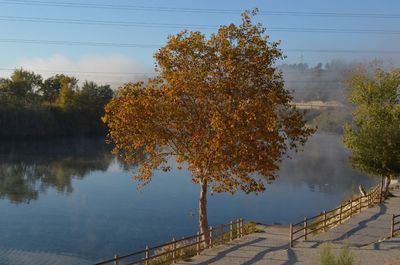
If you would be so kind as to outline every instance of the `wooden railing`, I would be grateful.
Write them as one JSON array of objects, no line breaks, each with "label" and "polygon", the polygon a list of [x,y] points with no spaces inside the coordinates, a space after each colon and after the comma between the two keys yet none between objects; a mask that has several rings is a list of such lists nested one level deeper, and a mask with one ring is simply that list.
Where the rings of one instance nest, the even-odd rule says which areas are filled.
[{"label": "wooden railing", "polygon": [[[139,251],[122,256],[115,256],[111,259],[96,263],[96,265],[114,264],[112,265],[131,264],[153,265],[158,264],[174,264],[176,261],[191,257],[192,256],[199,255],[202,250],[231,241],[244,235],[244,219],[236,219],[238,220],[232,221],[228,224],[222,224],[216,228],[210,227],[207,232],[208,238],[203,233],[196,232],[198,234],[191,236],[176,240],[174,237],[170,242],[160,245],[152,247],[148,246],[144,249]],[[208,242],[204,241],[206,237]]]},{"label": "wooden railing", "polygon": [[304,218],[304,220],[299,222],[295,224],[290,224],[289,230],[289,247],[292,248],[295,241],[297,241],[302,238],[306,241],[308,236],[313,233],[324,232],[331,228],[335,227],[337,225],[342,223],[346,220],[351,218],[355,214],[361,212],[365,208],[369,208],[376,204],[381,202],[382,195],[380,186],[379,185],[370,189],[366,195],[367,196],[360,196],[353,198],[349,200],[337,207],[329,211],[324,211],[320,214],[309,218]]},{"label": "wooden railing", "polygon": [[391,235],[389,236],[394,237],[397,232],[400,232],[400,214],[396,215],[394,214],[392,215],[391,230]]}]

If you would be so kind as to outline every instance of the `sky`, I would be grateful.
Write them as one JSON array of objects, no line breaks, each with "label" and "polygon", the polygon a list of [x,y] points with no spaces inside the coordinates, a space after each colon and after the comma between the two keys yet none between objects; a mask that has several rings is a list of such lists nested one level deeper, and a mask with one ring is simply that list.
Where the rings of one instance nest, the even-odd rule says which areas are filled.
[{"label": "sky", "polygon": [[110,0],[88,1],[66,0],[0,0],[0,77],[8,77],[13,69],[21,67],[42,74],[45,78],[59,72],[76,76],[81,80],[88,80],[115,85],[149,76],[153,73],[154,63],[153,54],[166,42],[168,35],[175,34],[184,29],[198,30],[207,35],[216,31],[218,26],[233,23],[240,23],[240,14],[243,10],[257,8],[261,11],[254,21],[264,24],[271,41],[281,40],[281,47],[287,57],[279,63],[298,63],[302,62],[314,65],[320,62],[325,63],[335,59],[350,61],[365,62],[375,59],[386,61],[396,66],[400,65],[400,1],[396,0],[337,0],[333,1],[321,0],[282,0],[278,1],[266,0],[204,0],[200,1],[182,0]]}]

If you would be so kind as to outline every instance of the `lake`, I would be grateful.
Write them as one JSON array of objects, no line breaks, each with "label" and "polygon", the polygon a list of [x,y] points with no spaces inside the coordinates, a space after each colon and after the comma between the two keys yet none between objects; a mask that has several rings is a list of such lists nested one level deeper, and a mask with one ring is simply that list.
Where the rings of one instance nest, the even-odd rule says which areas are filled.
[{"label": "lake", "polygon": [[[139,192],[131,176],[134,169],[126,166],[110,153],[110,147],[104,144],[104,139],[81,139],[77,140],[25,141],[0,143],[0,264],[52,264],[56,260],[61,264],[86,264],[142,249],[146,244],[154,245],[197,232],[197,214],[199,187],[192,183],[188,172],[174,169],[169,172],[156,172],[153,181]],[[339,135],[329,134],[317,134],[311,138],[302,152],[292,154],[292,159],[285,159],[282,164],[278,179],[266,188],[265,193],[258,195],[234,194],[209,194],[208,209],[210,226],[226,223],[235,218],[242,218],[268,224],[277,223],[285,224],[302,220],[304,216],[310,216],[334,207],[358,190],[358,185],[362,184],[367,188],[375,184],[375,180],[352,170],[348,163],[349,152],[342,146]]]}]

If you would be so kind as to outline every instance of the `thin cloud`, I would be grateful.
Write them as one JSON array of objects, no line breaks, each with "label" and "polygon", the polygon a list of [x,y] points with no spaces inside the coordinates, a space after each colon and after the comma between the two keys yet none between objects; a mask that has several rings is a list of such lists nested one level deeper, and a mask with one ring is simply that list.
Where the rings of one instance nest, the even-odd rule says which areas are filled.
[{"label": "thin cloud", "polygon": [[12,71],[11,69],[22,68],[41,74],[45,79],[56,74],[64,74],[77,77],[81,83],[86,80],[93,81],[99,84],[109,84],[114,88],[115,88],[127,82],[131,82],[141,80],[145,80],[154,74],[154,70],[149,66],[126,56],[118,55],[101,56],[99,55],[89,55],[83,56],[76,60],[72,59],[60,54],[56,54],[47,58],[24,58],[19,60],[17,64],[0,70],[0,76],[5,77],[9,77]]}]

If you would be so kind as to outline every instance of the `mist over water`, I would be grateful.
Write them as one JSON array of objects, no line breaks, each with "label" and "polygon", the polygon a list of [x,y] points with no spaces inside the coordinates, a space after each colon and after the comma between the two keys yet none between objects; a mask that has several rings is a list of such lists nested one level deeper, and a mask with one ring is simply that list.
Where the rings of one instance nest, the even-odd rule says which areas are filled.
[{"label": "mist over water", "polygon": [[319,63],[313,66],[304,63],[294,64],[284,64],[278,67],[282,71],[285,82],[285,87],[293,92],[294,100],[298,102],[303,101],[312,101],[316,100],[323,101],[337,101],[343,103],[347,103],[345,92],[344,82],[348,76],[351,69],[352,69],[359,64],[353,63],[349,63],[339,60],[333,60],[325,64]]},{"label": "mist over water", "polygon": [[[110,154],[110,147],[105,145],[102,139],[82,139],[71,141],[2,143],[0,150],[0,209],[4,214],[0,215],[0,249],[4,249],[74,255],[92,261],[110,257],[117,253],[125,253],[143,248],[146,243],[153,244],[163,243],[171,238],[194,234],[197,230],[197,209],[199,188],[192,183],[188,172],[175,170],[167,173],[156,172],[153,181],[141,191],[136,190],[137,184],[131,180],[132,172],[127,171],[125,166]],[[209,195],[209,215],[210,225],[218,225],[239,217],[264,223],[290,223],[333,207],[349,196],[361,183],[366,187],[373,185],[375,180],[352,171],[347,161],[348,153],[341,144],[339,135],[331,134],[317,134],[310,139],[303,152],[291,154],[293,158],[284,160],[277,180],[267,187],[265,193],[258,195],[246,195],[240,192],[233,196],[228,194],[217,194]]]}]

